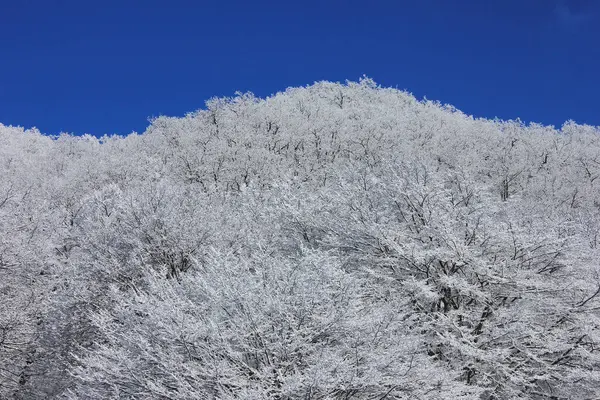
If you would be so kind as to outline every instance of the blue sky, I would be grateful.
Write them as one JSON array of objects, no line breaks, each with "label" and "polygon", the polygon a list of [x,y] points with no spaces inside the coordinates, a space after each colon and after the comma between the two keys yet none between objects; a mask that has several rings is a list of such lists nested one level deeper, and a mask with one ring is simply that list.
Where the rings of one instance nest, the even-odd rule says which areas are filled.
[{"label": "blue sky", "polygon": [[365,74],[383,86],[403,88],[418,96],[449,103],[474,116],[542,122],[557,125],[568,119],[600,126],[600,0],[458,0],[356,1],[352,0],[258,1],[113,0],[93,1],[53,0],[0,0],[0,123],[38,128],[45,133],[73,132],[100,135],[144,130],[150,117],[161,115],[183,115],[204,106],[204,101],[213,96],[228,96],[239,90],[265,96],[289,87],[309,84],[319,80],[357,80]]}]

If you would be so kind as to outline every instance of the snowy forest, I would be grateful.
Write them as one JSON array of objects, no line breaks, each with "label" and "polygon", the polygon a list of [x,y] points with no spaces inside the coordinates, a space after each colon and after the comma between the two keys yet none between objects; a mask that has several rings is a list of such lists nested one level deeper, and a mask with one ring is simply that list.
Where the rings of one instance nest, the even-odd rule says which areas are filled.
[{"label": "snowy forest", "polygon": [[205,108],[181,118],[158,116],[142,134],[103,137],[41,134],[38,130],[0,125],[0,399],[226,399],[318,400],[465,399],[488,400],[529,399],[600,399],[600,141],[600,128],[567,122],[559,129],[536,124],[474,118],[448,105],[421,99],[365,78],[353,83],[320,82],[261,99],[247,93],[207,101]]}]

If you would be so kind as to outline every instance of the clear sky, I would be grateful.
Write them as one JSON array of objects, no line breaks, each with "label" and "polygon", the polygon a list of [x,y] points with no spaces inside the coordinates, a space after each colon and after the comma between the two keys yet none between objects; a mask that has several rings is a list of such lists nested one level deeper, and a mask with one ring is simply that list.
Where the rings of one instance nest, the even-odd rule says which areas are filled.
[{"label": "clear sky", "polygon": [[0,0],[0,123],[39,128],[44,133],[72,132],[100,135],[144,130],[150,117],[161,115],[180,116],[204,106],[204,101],[213,96],[229,96],[240,90],[266,96],[290,86],[308,85],[318,80],[357,80],[365,74],[381,85],[403,88],[418,96],[449,103],[473,116],[531,121],[560,125],[567,119],[600,126],[600,0],[344,0],[263,1],[105,0]]}]

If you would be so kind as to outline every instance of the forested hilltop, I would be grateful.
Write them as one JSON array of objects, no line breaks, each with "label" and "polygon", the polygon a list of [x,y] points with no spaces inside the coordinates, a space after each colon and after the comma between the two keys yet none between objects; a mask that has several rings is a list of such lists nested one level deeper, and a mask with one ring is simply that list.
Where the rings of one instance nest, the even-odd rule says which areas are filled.
[{"label": "forested hilltop", "polygon": [[474,119],[449,106],[415,99],[412,95],[365,80],[343,84],[323,82],[260,99],[248,94],[210,100],[204,109],[181,118],[157,117],[143,134],[124,137],[46,137],[37,131],[0,125],[0,399],[8,399],[430,399],[597,399],[600,393],[600,129],[568,122],[560,129],[518,122]]}]

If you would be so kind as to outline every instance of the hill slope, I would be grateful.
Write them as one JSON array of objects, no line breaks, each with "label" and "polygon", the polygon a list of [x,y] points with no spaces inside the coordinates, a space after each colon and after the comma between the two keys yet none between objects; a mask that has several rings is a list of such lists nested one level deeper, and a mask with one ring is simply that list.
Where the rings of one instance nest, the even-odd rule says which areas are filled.
[{"label": "hill slope", "polygon": [[600,182],[600,133],[597,128],[567,123],[559,130],[537,125],[473,119],[448,106],[418,101],[407,93],[378,87],[366,79],[345,84],[323,82],[260,99],[248,94],[208,101],[206,109],[180,118],[158,117],[144,134],[121,137],[47,137],[34,130],[0,127],[0,398],[313,399],[592,399],[600,394],[600,277],[599,272]]}]

